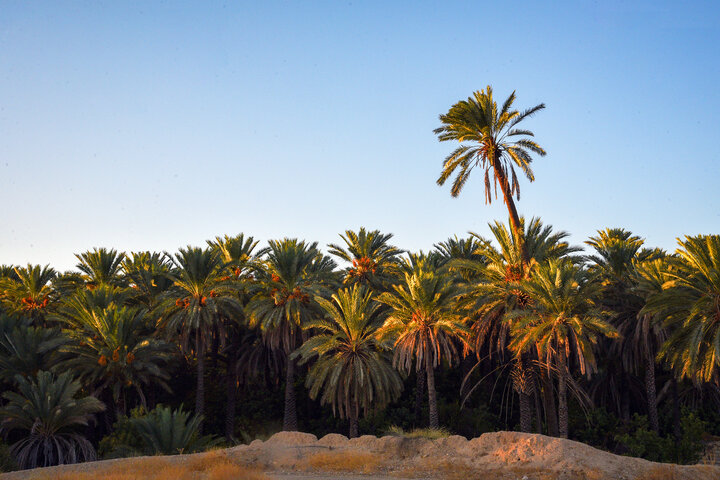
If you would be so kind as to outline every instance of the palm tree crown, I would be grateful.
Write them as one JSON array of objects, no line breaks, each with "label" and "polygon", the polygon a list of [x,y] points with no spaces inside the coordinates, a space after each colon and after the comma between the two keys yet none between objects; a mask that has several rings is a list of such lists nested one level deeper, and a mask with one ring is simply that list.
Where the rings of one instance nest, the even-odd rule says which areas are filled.
[{"label": "palm tree crown", "polygon": [[519,231],[519,217],[514,204],[513,197],[520,198],[520,188],[515,168],[519,168],[530,181],[534,181],[534,175],[530,165],[532,158],[530,152],[543,156],[547,153],[535,142],[529,138],[535,135],[530,131],[516,127],[519,123],[545,107],[543,103],[522,112],[511,109],[516,97],[514,92],[508,97],[499,109],[494,99],[492,89],[489,85],[485,90],[477,91],[465,101],[460,101],[451,107],[447,113],[439,116],[442,126],[434,130],[440,141],[457,141],[461,143],[444,161],[442,171],[437,181],[442,186],[451,175],[456,174],[451,190],[451,196],[458,196],[468,179],[473,168],[478,167],[484,170],[485,198],[489,204],[492,200],[492,185],[495,184],[495,196],[499,184],[505,203],[509,210],[513,231]]}]

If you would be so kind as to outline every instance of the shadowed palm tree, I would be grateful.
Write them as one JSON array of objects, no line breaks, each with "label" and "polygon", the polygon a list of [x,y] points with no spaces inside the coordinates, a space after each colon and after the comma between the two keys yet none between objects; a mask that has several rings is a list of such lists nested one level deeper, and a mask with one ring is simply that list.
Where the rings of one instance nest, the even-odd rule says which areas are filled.
[{"label": "shadowed palm tree", "polygon": [[[254,287],[255,293],[247,308],[251,328],[260,328],[264,339],[272,349],[282,351],[287,358],[302,342],[302,327],[315,318],[319,311],[319,306],[315,300],[316,296],[325,297],[329,287],[334,286],[336,280],[333,271],[336,263],[317,249],[317,243],[307,244],[303,241],[288,238],[278,241],[271,240],[261,269],[257,269],[257,281]],[[288,358],[285,367],[285,398],[283,430],[294,431],[298,428],[294,383],[295,360]]]},{"label": "shadowed palm tree", "polygon": [[388,243],[393,236],[392,234],[381,234],[379,230],[368,231],[362,226],[357,233],[350,230],[340,235],[346,245],[345,249],[337,244],[329,244],[329,253],[351,264],[345,271],[344,284],[353,284],[358,282],[371,287],[377,291],[385,291],[397,275],[398,256],[404,252]]},{"label": "shadowed palm tree", "polygon": [[444,161],[442,171],[437,181],[440,186],[455,173],[455,177],[451,190],[451,196],[457,197],[467,181],[472,170],[477,166],[484,171],[485,197],[487,204],[492,201],[494,184],[496,197],[498,184],[509,213],[512,230],[517,236],[522,234],[520,219],[513,198],[520,199],[520,188],[516,171],[516,166],[531,182],[535,179],[530,165],[532,161],[531,152],[543,156],[547,153],[535,142],[529,138],[534,136],[531,131],[517,127],[518,124],[546,106],[542,103],[522,112],[511,109],[516,97],[514,91],[499,108],[493,97],[492,87],[488,86],[485,90],[477,91],[470,97],[453,105],[447,113],[439,116],[442,126],[434,130],[440,141],[457,141],[461,144]]},{"label": "shadowed palm tree", "polygon": [[224,277],[224,263],[215,250],[188,247],[180,250],[174,256],[166,255],[174,265],[173,274],[174,285],[164,295],[163,307],[164,313],[159,325],[169,336],[179,332],[181,349],[185,353],[194,352],[197,362],[196,414],[201,417],[204,413],[205,373],[205,352],[212,343],[214,335],[218,335],[224,342],[225,332],[220,318],[238,316],[242,310],[237,295],[237,283]]},{"label": "shadowed palm tree", "polygon": [[318,332],[304,343],[292,357],[300,356],[302,364],[317,356],[316,360],[309,371],[306,384],[310,391],[310,397],[314,399],[322,392],[321,403],[331,405],[334,413],[350,420],[349,438],[358,437],[358,421],[361,410],[367,415],[369,411],[382,408],[400,395],[402,388],[402,379],[396,370],[392,368],[389,346],[378,339],[376,334],[385,319],[379,304],[373,300],[371,291],[356,283],[352,288],[338,291],[330,301],[320,297],[315,298],[324,311],[324,318],[319,318],[308,323],[304,327]]},{"label": "shadowed palm tree", "polygon": [[25,377],[34,376],[39,370],[49,370],[55,363],[57,349],[69,340],[57,330],[29,325],[30,321],[26,319],[16,319],[0,314],[0,383],[12,383],[17,375]]},{"label": "shadowed palm tree", "polygon": [[[621,332],[621,338],[604,340],[603,349],[610,352],[603,363],[604,381],[595,382],[594,390],[612,398],[619,415],[626,421],[630,420],[631,395],[629,386],[634,379],[632,372],[645,372],[649,361],[638,353],[643,344],[636,344],[637,334],[644,329],[638,313],[644,304],[644,299],[634,290],[637,285],[636,266],[643,262],[656,256],[656,251],[641,248],[645,240],[622,228],[612,228],[599,231],[585,243],[594,249],[594,253],[586,258],[592,262],[588,269],[600,284],[600,301],[605,309],[613,313],[610,322]],[[659,431],[655,415],[650,407],[649,419],[652,429]],[[649,390],[646,378],[646,395],[653,395]],[[651,356],[654,365],[654,352]]]},{"label": "shadowed palm tree", "polygon": [[58,319],[64,323],[66,335],[71,339],[70,343],[60,349],[65,358],[60,363],[60,367],[74,372],[85,386],[93,386],[98,395],[109,390],[118,417],[126,413],[127,403],[127,391],[131,389],[136,392],[143,407],[148,408],[143,388],[152,384],[160,385],[167,391],[171,391],[166,382],[170,377],[166,370],[175,350],[172,345],[151,335],[144,312],[136,308],[120,307],[113,304],[103,308],[88,309],[80,302],[69,302],[59,312]]},{"label": "shadowed palm tree", "polygon": [[454,311],[454,301],[459,291],[455,281],[448,275],[443,275],[429,265],[412,273],[405,273],[403,283],[392,287],[392,291],[381,294],[378,300],[391,308],[390,315],[378,333],[380,338],[392,341],[394,353],[393,360],[394,366],[406,372],[410,371],[414,362],[416,371],[425,369],[427,380],[430,428],[439,428],[434,369],[444,360],[451,364],[461,356],[462,348],[457,344],[464,342],[468,332],[460,315]]},{"label": "shadowed palm tree", "polygon": [[[257,259],[254,252],[259,242],[252,237],[241,234],[231,237],[226,235],[207,242],[210,248],[214,249],[223,260],[226,274],[224,278],[228,280],[232,279],[236,282],[238,289],[238,299],[243,308],[233,318],[221,317],[227,335],[225,347],[222,352],[226,365],[226,396],[225,437],[228,442],[232,442],[234,438],[236,399],[239,381],[238,377],[239,361],[244,351],[248,346],[245,342],[247,335],[247,321],[244,310],[250,298],[248,291],[249,284],[254,280],[253,271],[257,266]],[[218,341],[213,344],[213,355],[220,356]]]},{"label": "shadowed palm tree", "polygon": [[665,273],[667,280],[663,285],[662,293],[649,298],[643,313],[664,316],[670,333],[668,339],[662,347],[658,356],[666,361],[680,378],[689,378],[697,383],[717,380],[720,363],[720,235],[700,235],[678,240],[679,246],[676,252],[677,256]]},{"label": "shadowed palm tree", "polygon": [[20,468],[32,468],[94,460],[96,456],[93,446],[87,439],[77,432],[78,427],[87,426],[94,413],[104,410],[103,404],[94,397],[75,398],[82,385],[71,378],[71,373],[64,373],[56,377],[49,372],[41,371],[36,377],[28,378],[17,375],[16,379],[18,392],[4,392],[3,396],[8,403],[0,409],[0,431],[6,432],[19,431],[24,433],[23,438],[12,445],[11,450]]},{"label": "shadowed palm tree", "polygon": [[596,305],[597,285],[588,280],[587,273],[567,259],[554,259],[537,267],[531,277],[523,283],[522,288],[529,296],[529,308],[515,311],[512,315],[518,320],[512,324],[512,339],[509,347],[519,355],[527,351],[537,351],[548,365],[552,365],[558,370],[558,412],[560,437],[568,438],[567,384],[570,375],[569,362],[574,358],[581,374],[589,375],[596,367],[594,348],[600,336],[617,337],[617,332],[604,318],[605,314]]}]

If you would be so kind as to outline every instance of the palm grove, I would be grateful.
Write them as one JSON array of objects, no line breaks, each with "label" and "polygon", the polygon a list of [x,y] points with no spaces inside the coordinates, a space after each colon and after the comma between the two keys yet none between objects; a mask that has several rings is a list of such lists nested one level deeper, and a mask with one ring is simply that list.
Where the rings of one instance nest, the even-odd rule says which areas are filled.
[{"label": "palm grove", "polygon": [[197,451],[222,442],[228,444],[283,430],[382,434],[392,426],[441,428],[468,436],[503,428],[579,439],[608,450],[660,460],[694,461],[702,433],[720,435],[718,368],[720,364],[720,235],[684,237],[674,254],[646,246],[641,237],[621,228],[603,229],[585,242],[586,250],[567,244],[567,233],[518,214],[521,175],[533,182],[532,155],[546,155],[521,122],[544,108],[542,104],[524,111],[513,110],[514,94],[498,105],[489,86],[441,115],[438,140],[458,143],[444,162],[438,185],[452,179],[451,195],[459,195],[474,169],[483,177],[487,203],[500,195],[509,212],[509,224],[491,223],[491,239],[474,234],[437,243],[430,252],[406,252],[392,245],[392,235],[364,229],[346,231],[324,253],[317,244],[287,237],[264,245],[246,235],[216,237],[202,247],[187,247],[175,253],[123,252],[102,248],[77,255],[77,270],[60,273],[47,266],[2,266],[0,272],[0,434],[0,469],[25,468],[116,456]]}]

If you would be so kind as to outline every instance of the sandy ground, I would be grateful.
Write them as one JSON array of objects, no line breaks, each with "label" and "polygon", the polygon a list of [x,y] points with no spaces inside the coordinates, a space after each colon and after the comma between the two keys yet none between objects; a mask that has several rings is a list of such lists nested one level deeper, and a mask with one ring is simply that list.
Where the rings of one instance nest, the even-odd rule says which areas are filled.
[{"label": "sandy ground", "polygon": [[[534,434],[511,432],[488,433],[471,440],[456,435],[436,440],[365,436],[350,440],[339,434],[330,434],[318,440],[314,435],[297,432],[280,432],[264,442],[257,440],[250,444],[201,454],[124,459],[40,469],[43,478],[65,477],[73,472],[84,473],[100,480],[103,472],[128,472],[143,463],[164,462],[180,469],[192,470],[199,462],[209,466],[219,462],[230,462],[266,472],[267,476],[279,480],[343,479],[348,480],[414,479],[483,480],[626,480],[720,480],[720,467],[706,465],[682,466],[655,463],[640,459],[614,455],[578,442]],[[0,475],[0,480],[23,480],[37,475],[26,471]]]}]

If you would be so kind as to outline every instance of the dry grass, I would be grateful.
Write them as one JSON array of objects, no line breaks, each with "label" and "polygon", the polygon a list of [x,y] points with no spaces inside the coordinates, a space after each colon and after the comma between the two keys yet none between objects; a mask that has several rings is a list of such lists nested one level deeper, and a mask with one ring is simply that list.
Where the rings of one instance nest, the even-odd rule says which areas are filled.
[{"label": "dry grass", "polygon": [[365,474],[377,473],[383,469],[384,463],[378,455],[362,452],[352,452],[328,451],[313,454],[302,461],[297,465],[299,469],[307,471],[336,472],[366,473]]},{"label": "dry grass", "polygon": [[207,454],[181,461],[164,457],[152,458],[130,459],[122,463],[122,472],[115,471],[109,467],[100,467],[88,472],[75,471],[71,472],[50,474],[46,473],[33,475],[29,480],[190,480],[269,480],[266,475],[260,471],[234,462],[219,452],[211,452]]},{"label": "dry grass", "polygon": [[400,427],[396,426],[392,426],[384,432],[389,435],[400,436],[406,438],[424,438],[433,440],[450,436],[450,432],[444,428],[435,429],[427,428],[419,428],[409,431],[405,431]]},{"label": "dry grass", "polygon": [[696,465],[689,468],[682,468],[672,465],[658,465],[638,475],[634,480],[713,480],[717,479],[717,468],[712,466],[702,465]]}]

